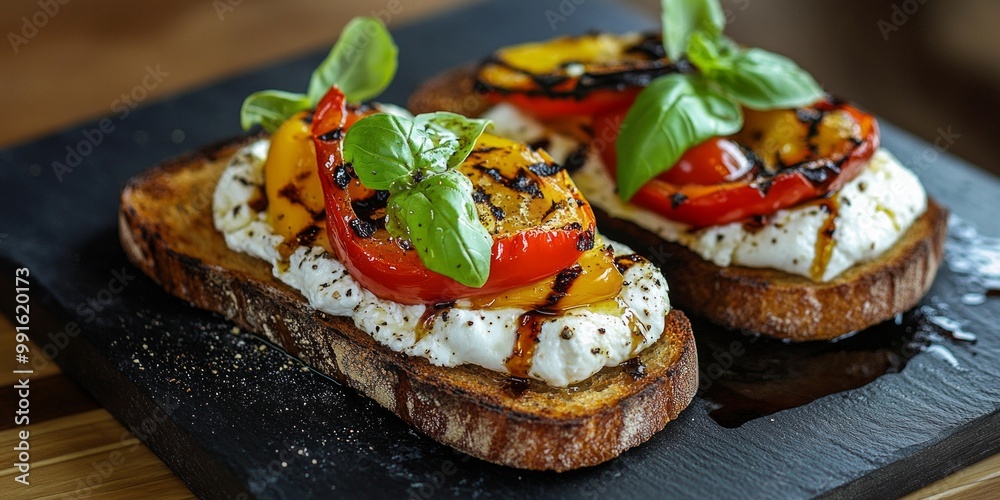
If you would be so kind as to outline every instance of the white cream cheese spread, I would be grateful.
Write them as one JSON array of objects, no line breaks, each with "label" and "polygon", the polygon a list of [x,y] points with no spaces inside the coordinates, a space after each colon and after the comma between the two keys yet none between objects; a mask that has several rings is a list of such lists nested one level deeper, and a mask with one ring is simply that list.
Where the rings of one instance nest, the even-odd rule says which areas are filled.
[{"label": "white cream cheese spread", "polygon": [[[452,307],[431,316],[432,322],[422,322],[427,306],[402,304],[379,298],[359,285],[348,273],[343,264],[320,247],[299,247],[283,263],[278,248],[284,240],[267,223],[266,214],[252,209],[250,202],[263,194],[263,167],[269,147],[268,140],[260,140],[243,148],[231,159],[216,188],[213,209],[215,226],[224,236],[228,247],[266,261],[271,265],[275,277],[300,292],[313,308],[332,315],[351,317],[357,327],[390,349],[429,360],[432,364],[446,366],[472,364],[503,373],[509,373],[506,364],[514,350],[519,323],[527,311],[515,308],[475,309]],[[624,285],[617,299],[626,314],[594,307],[578,307],[553,316],[539,316],[536,320],[540,329],[527,375],[553,386],[564,387],[584,380],[607,366],[616,366],[652,344],[661,336],[665,317],[670,308],[665,280],[656,267],[643,259],[623,271]],[[612,243],[616,255],[632,254],[631,250],[623,245]]]},{"label": "white cream cheese spread", "polygon": [[[927,209],[927,195],[915,174],[903,166],[887,150],[879,149],[861,174],[827,199],[777,211],[760,227],[748,228],[739,222],[693,230],[685,224],[669,220],[654,212],[621,201],[615,190],[615,181],[607,172],[597,154],[590,154],[582,168],[572,175],[577,186],[591,204],[616,218],[627,220],[670,241],[684,245],[706,260],[720,266],[734,265],[761,268],[771,268],[821,281],[829,281],[856,264],[876,259],[892,246]],[[547,132],[541,124],[507,104],[498,104],[482,116],[495,122],[494,133],[527,143],[545,139],[554,144],[561,144],[559,151],[573,151],[577,144],[564,145],[569,139]],[[823,236],[824,227],[834,227],[827,255],[817,256],[818,243]],[[557,162],[565,161],[565,157],[552,153]]]}]

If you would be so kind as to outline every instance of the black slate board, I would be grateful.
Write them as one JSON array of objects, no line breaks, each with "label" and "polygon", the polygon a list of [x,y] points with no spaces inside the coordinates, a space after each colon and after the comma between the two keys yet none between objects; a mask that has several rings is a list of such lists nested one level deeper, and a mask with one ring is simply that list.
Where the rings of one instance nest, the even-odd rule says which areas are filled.
[{"label": "black slate board", "polygon": [[[967,282],[944,268],[929,298],[980,337],[974,345],[944,345],[956,365],[929,351],[915,355],[901,373],[882,376],[870,384],[729,429],[708,418],[709,403],[701,398],[651,441],[602,466],[561,474],[524,472],[483,463],[427,439],[372,402],[310,370],[252,335],[232,331],[232,324],[167,295],[128,264],[118,244],[115,213],[120,188],[129,177],[172,155],[239,133],[236,114],[243,96],[261,88],[300,88],[323,53],[263,69],[143,107],[126,118],[110,117],[114,129],[71,171],[57,179],[51,164],[66,161],[66,148],[80,142],[96,121],[0,153],[0,268],[11,284],[15,266],[31,269],[32,338],[48,350],[64,370],[148,444],[197,494],[208,497],[399,496],[565,497],[734,496],[896,495],[917,488],[1000,449],[1000,301],[994,298],[979,306],[964,306],[957,300]],[[581,4],[552,30],[546,9],[559,12],[559,2],[520,0],[482,4],[394,30],[403,54],[398,78],[383,100],[401,103],[420,80],[452,65],[470,61],[503,44],[598,28],[611,30],[645,28],[656,24],[614,4],[596,0]],[[930,193],[985,234],[1000,234],[995,212],[1000,195],[999,181],[885,124],[884,145],[917,168]],[[0,289],[4,314],[13,314],[13,285]],[[185,132],[181,143],[170,140],[174,129]]]}]

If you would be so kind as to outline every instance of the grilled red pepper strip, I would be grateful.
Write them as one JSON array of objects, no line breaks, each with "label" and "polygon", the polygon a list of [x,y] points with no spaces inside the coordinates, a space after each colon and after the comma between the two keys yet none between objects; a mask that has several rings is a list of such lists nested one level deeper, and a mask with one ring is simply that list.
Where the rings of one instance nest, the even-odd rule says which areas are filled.
[{"label": "grilled red pepper strip", "polygon": [[[688,150],[678,163],[699,165],[710,172],[685,173],[671,169],[648,182],[629,201],[671,219],[697,227],[724,224],[753,217],[770,215],[780,209],[790,207],[835,191],[854,178],[862,171],[879,146],[880,140],[878,125],[874,117],[846,104],[823,101],[807,108],[766,112],[747,111],[744,130],[730,138],[752,153],[758,166],[736,180],[720,179],[711,185],[684,181],[713,176],[719,163],[725,163],[728,159],[712,157],[710,144],[703,144]],[[611,113],[594,118],[594,137],[616,138],[627,107]],[[760,144],[759,132],[765,133],[776,127],[787,129],[788,133],[771,140],[795,145],[790,154],[774,152],[781,149]],[[605,148],[600,152],[605,165],[614,176],[617,166],[614,146]],[[822,124],[823,117],[838,112],[842,121],[829,126]],[[778,113],[794,115],[796,120],[770,121]],[[762,130],[753,130],[756,120],[765,122]],[[730,155],[724,148],[714,148],[718,155]],[[817,152],[816,143],[823,141],[827,143]],[[832,129],[838,125],[843,129],[839,135]],[[786,155],[795,159],[786,161]]]},{"label": "grilled red pepper strip", "polygon": [[[342,93],[334,86],[321,101],[313,118],[312,131],[326,207],[327,229],[332,246],[353,277],[364,287],[379,297],[406,304],[425,304],[444,303],[464,298],[494,295],[547,278],[572,265],[593,243],[595,222],[590,207],[580,198],[571,198],[572,203],[563,203],[565,227],[544,228],[540,216],[537,226],[509,232],[500,224],[491,231],[494,235],[490,275],[482,288],[468,287],[450,278],[427,269],[407,241],[392,237],[378,222],[384,219],[385,192],[377,192],[364,187],[353,173],[353,167],[345,165],[342,154],[342,137],[353,123],[375,110],[348,106]],[[471,158],[459,170],[471,177],[477,186],[488,183],[495,172],[479,173]],[[544,184],[559,181],[571,184],[564,172],[534,179],[541,194],[554,187]],[[483,148],[483,155],[496,148]],[[492,188],[505,188],[498,181]],[[526,145],[524,151],[534,154]]]}]

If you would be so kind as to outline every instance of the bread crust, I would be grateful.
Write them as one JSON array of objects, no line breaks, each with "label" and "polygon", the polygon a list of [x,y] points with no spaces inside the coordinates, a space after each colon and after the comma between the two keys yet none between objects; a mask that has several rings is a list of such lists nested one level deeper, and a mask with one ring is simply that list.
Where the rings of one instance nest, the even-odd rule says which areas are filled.
[{"label": "bread crust", "polygon": [[[783,271],[735,266],[719,267],[678,244],[668,242],[629,221],[612,218],[594,206],[599,228],[603,233],[632,247],[660,266],[670,285],[671,300],[680,308],[731,329],[742,329],[793,341],[829,340],[882,322],[916,305],[931,286],[943,256],[943,248],[947,227],[947,211],[930,199],[927,210],[890,250],[876,260],[854,266],[829,282],[819,283]],[[475,76],[473,66],[454,68],[429,80],[411,95],[409,105],[414,112],[437,108],[463,113],[462,107],[473,109],[477,115],[488,105],[484,98],[470,93]]]},{"label": "bread crust", "polygon": [[354,327],[350,318],[336,317],[312,309],[300,294],[273,277],[268,263],[230,250],[212,223],[213,190],[229,156],[256,137],[220,143],[162,165],[132,179],[122,192],[119,220],[120,242],[132,262],[171,293],[198,306],[225,315],[241,327],[261,335],[291,352],[313,367],[360,391],[437,441],[484,460],[517,468],[563,471],[602,463],[649,439],[689,404],[697,389],[698,371],[694,340],[688,320],[677,310],[670,311],[662,338],[637,356],[646,371],[639,375],[635,363],[605,369],[584,382],[563,390],[537,381],[512,385],[504,375],[474,366],[437,367],[423,359],[391,351]]},{"label": "bread crust", "polygon": [[942,259],[947,226],[947,211],[932,200],[928,200],[928,209],[893,246],[877,259],[853,266],[832,280],[820,283],[778,270],[735,266],[719,267],[681,245],[668,242],[629,221],[613,218],[595,207],[595,214],[604,234],[628,244],[660,266],[670,285],[672,301],[686,311],[703,316],[727,328],[748,330],[791,341],[828,340],[875,325],[915,306],[930,288]]}]

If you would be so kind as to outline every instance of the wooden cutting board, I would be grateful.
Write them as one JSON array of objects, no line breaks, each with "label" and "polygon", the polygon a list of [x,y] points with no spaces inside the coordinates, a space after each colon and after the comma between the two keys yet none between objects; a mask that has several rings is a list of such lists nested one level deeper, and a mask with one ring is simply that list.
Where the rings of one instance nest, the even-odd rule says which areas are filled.
[{"label": "wooden cutting board", "polygon": [[[243,97],[256,89],[299,87],[324,54],[316,54],[240,76],[139,109],[96,138],[101,122],[88,123],[0,153],[0,267],[12,282],[16,267],[31,270],[32,337],[73,378],[141,438],[199,495],[217,497],[245,494],[262,497],[406,495],[411,496],[557,497],[713,496],[822,495],[898,495],[928,483],[1000,449],[1000,300],[992,297],[975,306],[962,301],[976,286],[976,269],[962,269],[978,239],[952,239],[949,260],[921,310],[872,332],[835,344],[789,346],[702,327],[698,337],[707,390],[673,423],[649,442],[605,465],[563,474],[525,472],[491,465],[458,453],[421,436],[385,410],[222,319],[169,296],[128,264],[118,245],[115,214],[119,190],[129,177],[184,150],[238,134],[237,112]],[[528,0],[481,4],[395,31],[401,50],[400,74],[383,100],[401,103],[421,80],[447,67],[477,59],[499,45],[598,28],[617,31],[650,27],[654,22],[598,0],[579,5],[555,23]],[[995,213],[1000,194],[999,181],[883,123],[884,145],[917,171],[933,195],[969,224],[958,229],[1000,235]],[[11,284],[0,290],[4,310],[14,310],[14,289]],[[975,343],[948,339],[947,331],[975,333]],[[184,130],[184,144],[174,143],[168,135],[148,132]],[[726,360],[732,342],[742,343],[746,353]],[[136,131],[147,132],[143,143],[136,142]],[[67,165],[56,176],[53,163]]]}]

